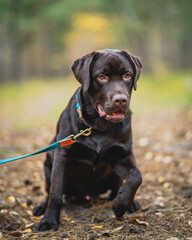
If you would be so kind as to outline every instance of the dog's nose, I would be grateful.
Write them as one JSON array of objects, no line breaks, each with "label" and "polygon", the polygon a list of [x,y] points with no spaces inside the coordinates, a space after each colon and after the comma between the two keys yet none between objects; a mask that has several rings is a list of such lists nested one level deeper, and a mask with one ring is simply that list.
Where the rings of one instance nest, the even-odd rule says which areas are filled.
[{"label": "dog's nose", "polygon": [[117,94],[113,97],[113,101],[116,106],[125,106],[127,104],[128,100],[129,99],[125,96],[127,95],[121,94]]}]

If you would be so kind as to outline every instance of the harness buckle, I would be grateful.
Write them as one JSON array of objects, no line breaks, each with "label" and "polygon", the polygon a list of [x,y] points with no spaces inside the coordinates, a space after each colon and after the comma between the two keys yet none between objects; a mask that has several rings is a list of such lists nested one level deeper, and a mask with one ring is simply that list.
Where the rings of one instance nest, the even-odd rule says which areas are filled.
[{"label": "harness buckle", "polygon": [[89,136],[90,135],[92,131],[91,132],[92,127],[88,128],[84,130],[80,130],[80,131],[77,135],[73,136],[74,140],[75,140],[82,135],[85,136]]}]

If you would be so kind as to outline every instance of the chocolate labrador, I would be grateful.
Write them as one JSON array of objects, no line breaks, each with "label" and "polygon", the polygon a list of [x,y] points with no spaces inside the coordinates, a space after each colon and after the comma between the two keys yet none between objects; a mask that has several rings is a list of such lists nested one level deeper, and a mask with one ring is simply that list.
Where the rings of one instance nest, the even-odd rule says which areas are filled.
[{"label": "chocolate labrador", "polygon": [[93,197],[111,190],[110,199],[113,200],[112,207],[117,219],[122,217],[126,211],[132,212],[137,210],[139,206],[134,200],[136,192],[142,181],[141,173],[137,168],[133,152],[133,148],[131,124],[131,112],[129,108],[132,90],[136,90],[137,83],[142,65],[139,58],[125,51],[107,49],[89,53],[81,58],[77,59],[72,66],[72,70],[76,78],[81,84],[81,86],[72,97],[68,105],[61,115],[58,123],[56,135],[52,142],[58,141],[71,134],[76,134],[87,128],[92,128],[92,133],[88,136],[82,136],[77,139],[74,144],[49,152],[45,164],[46,190],[48,194],[45,203],[34,209],[34,216],[44,215],[37,227],[38,232],[52,229],[57,231],[59,223],[63,194],[65,195],[66,199],[72,199],[79,203],[89,201]]}]

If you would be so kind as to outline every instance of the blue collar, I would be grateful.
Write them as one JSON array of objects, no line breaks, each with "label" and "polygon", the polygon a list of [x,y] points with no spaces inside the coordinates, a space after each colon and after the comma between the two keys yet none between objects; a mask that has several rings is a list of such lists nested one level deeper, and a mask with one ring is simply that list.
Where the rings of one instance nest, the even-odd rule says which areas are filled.
[{"label": "blue collar", "polygon": [[76,108],[78,115],[81,120],[83,120],[81,109],[79,100],[80,98],[80,90],[79,90],[76,95],[76,101],[75,99],[76,103]]}]

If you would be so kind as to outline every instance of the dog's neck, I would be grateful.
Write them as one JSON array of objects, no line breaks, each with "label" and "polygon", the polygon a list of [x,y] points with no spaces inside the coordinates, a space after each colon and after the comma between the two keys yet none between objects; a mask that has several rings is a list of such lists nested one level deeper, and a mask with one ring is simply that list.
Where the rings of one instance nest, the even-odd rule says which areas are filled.
[{"label": "dog's neck", "polygon": [[77,93],[76,96],[76,108],[80,119],[89,127],[91,127],[99,131],[107,131],[110,129],[117,130],[121,128],[123,124],[127,124],[129,122],[130,124],[131,115],[131,111],[129,111],[124,120],[120,123],[113,123],[106,120],[104,119],[106,118],[100,117],[100,116],[96,110],[92,99],[88,92],[84,93],[83,92],[82,88],[80,88]]}]

